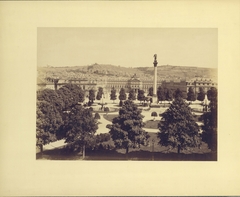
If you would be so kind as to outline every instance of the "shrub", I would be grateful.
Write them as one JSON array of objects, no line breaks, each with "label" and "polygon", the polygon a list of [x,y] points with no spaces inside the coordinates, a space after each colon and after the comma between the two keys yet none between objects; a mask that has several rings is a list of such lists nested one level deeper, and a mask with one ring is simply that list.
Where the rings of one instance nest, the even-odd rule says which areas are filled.
[{"label": "shrub", "polygon": [[155,111],[151,113],[151,116],[156,117],[158,116],[156,112]]},{"label": "shrub", "polygon": [[110,134],[108,133],[103,133],[96,135],[96,142],[99,143],[106,142],[110,140]]},{"label": "shrub", "polygon": [[95,113],[95,115],[94,119],[100,119],[100,117],[99,113]]},{"label": "shrub", "polygon": [[121,100],[120,99],[119,106],[121,107],[123,105],[123,101]]},{"label": "shrub", "polygon": [[104,112],[109,112],[109,107],[104,107]]}]

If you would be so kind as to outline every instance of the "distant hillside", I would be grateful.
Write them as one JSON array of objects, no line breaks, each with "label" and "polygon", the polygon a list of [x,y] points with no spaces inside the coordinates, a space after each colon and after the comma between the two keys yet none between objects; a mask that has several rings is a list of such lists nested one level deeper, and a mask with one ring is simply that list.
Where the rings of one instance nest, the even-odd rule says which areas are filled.
[{"label": "distant hillside", "polygon": [[[100,64],[94,63],[96,64],[83,66],[65,67],[38,67],[38,77],[43,78],[47,76],[50,77],[57,77],[65,79],[78,78],[82,78],[100,80],[126,80],[135,74],[143,80],[152,80],[154,72],[153,66],[149,67],[145,67],[129,68],[118,66],[112,65]],[[196,76],[203,77],[208,77],[217,80],[217,69],[210,68],[190,67],[182,66],[162,65],[157,66],[158,74],[158,78],[163,80],[166,79],[184,79],[188,80]]]}]

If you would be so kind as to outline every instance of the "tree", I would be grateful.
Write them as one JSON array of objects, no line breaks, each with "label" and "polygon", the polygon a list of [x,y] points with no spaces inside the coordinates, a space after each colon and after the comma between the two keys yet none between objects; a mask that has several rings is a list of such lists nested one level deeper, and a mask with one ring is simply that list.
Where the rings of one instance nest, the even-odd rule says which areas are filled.
[{"label": "tree", "polygon": [[72,98],[75,105],[76,104],[79,102],[83,102],[84,100],[84,92],[78,85],[74,84],[67,84],[62,87],[64,87],[70,90],[72,94]]},{"label": "tree", "polygon": [[128,97],[129,100],[136,100],[136,94],[134,90],[135,89],[130,89]]},{"label": "tree", "polygon": [[64,127],[65,134],[64,139],[65,137],[65,142],[67,143],[75,149],[73,150],[78,150],[82,149],[83,156],[83,160],[85,156],[85,147],[86,147],[90,146],[94,137],[93,137],[96,132],[97,128],[98,130],[97,122],[94,118],[91,110],[87,108],[83,108],[82,106],[76,106],[72,108],[71,112],[67,114]]},{"label": "tree", "polygon": [[207,91],[207,97],[210,102],[213,101],[215,101],[217,98],[217,89],[215,87],[211,87],[210,90]]},{"label": "tree", "polygon": [[157,92],[158,101],[162,101],[160,102],[163,103],[161,102],[165,100],[165,94],[163,88],[160,86],[159,85]]},{"label": "tree", "polygon": [[89,92],[89,102],[92,103],[93,103],[93,102],[95,99],[95,93],[93,89],[90,89]]},{"label": "tree", "polygon": [[200,140],[198,132],[199,132],[199,128],[195,121],[193,116],[191,112],[191,110],[181,97],[177,97],[172,103],[167,111],[162,114],[162,118],[159,124],[159,127],[160,131],[158,134],[158,138],[160,139],[159,143],[163,146],[168,146],[172,148],[177,148],[177,152],[180,153],[180,150],[182,150],[188,147],[196,147],[200,146]]},{"label": "tree", "polygon": [[119,93],[119,100],[121,101],[126,100],[126,93],[124,88],[121,88],[120,92]]},{"label": "tree", "polygon": [[80,87],[75,84],[67,84],[63,86],[58,90],[57,91],[58,96],[59,96],[64,104],[64,110],[68,110],[79,102],[83,102],[84,100],[84,92]]},{"label": "tree", "polygon": [[144,90],[138,90],[138,93],[137,98],[140,102],[145,100]]},{"label": "tree", "polygon": [[190,101],[191,104],[191,101],[195,101],[196,99],[196,97],[194,91],[192,87],[189,87],[187,95],[187,100]]},{"label": "tree", "polygon": [[107,125],[107,128],[109,128],[111,137],[113,139],[114,143],[117,148],[124,148],[126,149],[126,153],[128,153],[130,147],[134,147],[142,145],[147,145],[149,136],[145,130],[143,130],[143,117],[141,114],[141,110],[138,109],[137,105],[132,102],[134,101],[128,100],[126,101],[125,101],[122,107],[119,111],[119,116],[114,118],[111,125]]},{"label": "tree", "polygon": [[36,143],[41,149],[41,153],[43,149],[43,145],[45,145],[51,142],[53,142],[57,140],[56,135],[56,133],[62,124],[63,123],[62,118],[58,110],[50,103],[46,101],[37,101],[37,111],[36,130]]},{"label": "tree", "polygon": [[183,94],[181,90],[178,88],[177,88],[174,93],[174,97],[175,99],[178,98],[183,98]]},{"label": "tree", "polygon": [[149,90],[148,96],[153,96],[153,87],[150,87]]},{"label": "tree", "polygon": [[110,110],[109,111],[109,107],[104,107],[104,112],[106,112],[106,116]]},{"label": "tree", "polygon": [[58,95],[61,97],[64,103],[64,109],[65,111],[70,109],[69,108],[74,105],[73,98],[72,100],[73,95],[72,97],[72,92],[67,88],[63,86],[62,88],[61,86],[61,88],[57,90]]},{"label": "tree", "polygon": [[204,101],[205,97],[205,93],[203,88],[201,86],[199,89],[198,97],[197,95],[197,100],[202,101]]},{"label": "tree", "polygon": [[120,100],[119,105],[121,108],[123,106],[123,102],[124,101]]},{"label": "tree", "polygon": [[104,88],[100,87],[99,86],[96,98],[97,100],[101,100],[104,93],[103,94],[103,89]]},{"label": "tree", "polygon": [[151,113],[151,116],[155,118],[153,119],[154,121],[156,116],[157,117],[158,116],[156,112],[155,111]]},{"label": "tree", "polygon": [[116,90],[113,88],[112,88],[110,96],[110,99],[113,100],[113,104],[114,102],[115,101],[117,97],[116,94]]},{"label": "tree", "polygon": [[100,120],[100,116],[99,113],[95,113],[94,119],[98,120],[99,118]]},{"label": "tree", "polygon": [[171,89],[167,89],[166,98],[168,101],[172,101],[173,97],[173,93]]},{"label": "tree", "polygon": [[40,101],[45,101],[51,104],[52,105],[61,113],[64,108],[65,108],[65,104],[63,99],[62,98],[55,90],[49,89],[43,89],[45,90],[41,90],[37,92],[37,100]]},{"label": "tree", "polygon": [[209,148],[213,151],[217,151],[217,112],[218,108],[217,89],[215,88],[211,88],[208,92],[209,97],[210,101],[209,105],[210,111],[203,114],[201,118],[202,118],[204,125],[203,123],[202,130],[203,130],[202,135],[202,140],[207,143]]}]

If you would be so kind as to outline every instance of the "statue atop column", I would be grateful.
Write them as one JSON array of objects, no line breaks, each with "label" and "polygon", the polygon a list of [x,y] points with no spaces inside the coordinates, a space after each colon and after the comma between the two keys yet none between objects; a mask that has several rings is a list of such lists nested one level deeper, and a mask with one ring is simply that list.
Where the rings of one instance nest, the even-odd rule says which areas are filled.
[{"label": "statue atop column", "polygon": [[158,63],[157,60],[157,54],[154,54],[153,58],[154,56],[154,63],[153,61],[154,67],[156,67]]},{"label": "statue atop column", "polygon": [[154,61],[157,61],[157,54],[154,54]]}]

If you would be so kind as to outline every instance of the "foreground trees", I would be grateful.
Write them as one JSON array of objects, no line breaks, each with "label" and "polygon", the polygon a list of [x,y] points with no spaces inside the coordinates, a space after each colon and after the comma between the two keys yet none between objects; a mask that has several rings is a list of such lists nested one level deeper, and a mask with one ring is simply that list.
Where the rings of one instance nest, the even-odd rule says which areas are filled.
[{"label": "foreground trees", "polygon": [[191,110],[181,97],[177,97],[172,103],[168,110],[162,114],[162,118],[159,124],[159,127],[160,131],[158,134],[158,138],[160,139],[159,144],[163,146],[168,146],[171,148],[177,148],[177,152],[180,153],[180,151],[188,147],[196,147],[200,146],[199,128],[194,119],[193,115],[191,114]]},{"label": "foreground trees", "polygon": [[64,111],[68,111],[79,102],[83,102],[84,98],[84,93],[81,88],[74,84],[67,84],[62,87],[57,91],[49,89],[45,89],[37,92],[37,110],[36,133],[36,144],[40,147],[42,152],[43,145],[53,142],[57,140],[56,134],[63,124],[63,116]]},{"label": "foreground trees", "polygon": [[202,115],[202,119],[204,124],[202,127],[203,132],[202,133],[202,140],[207,143],[209,148],[213,151],[217,151],[217,116],[218,104],[217,93],[217,89],[215,88],[211,88],[207,93],[210,103],[209,105],[210,111],[205,113]]},{"label": "foreground trees", "polygon": [[97,124],[97,120],[93,117],[92,110],[88,108],[84,108],[81,106],[76,106],[72,108],[72,109],[65,117],[64,121],[64,125],[62,127],[60,132],[58,133],[61,133],[61,138],[65,139],[65,142],[69,144],[73,149],[74,150],[78,150],[76,151],[82,150],[83,156],[84,159],[85,155],[85,148],[91,144],[94,139],[93,135],[97,132],[96,131],[98,128]]},{"label": "foreground trees", "polygon": [[132,100],[128,100],[124,102],[122,107],[119,111],[119,116],[114,118],[111,125],[107,125],[107,128],[109,128],[111,137],[113,139],[114,143],[117,148],[124,148],[126,149],[126,153],[128,153],[130,147],[136,147],[142,145],[147,145],[149,136],[145,130],[143,130],[143,117],[141,114],[141,110],[138,109],[136,104],[134,104]]},{"label": "foreground trees", "polygon": [[38,101],[37,104],[37,109],[36,128],[36,144],[39,148],[40,147],[42,153],[43,147],[43,145],[45,145],[51,142],[53,142],[57,140],[56,135],[57,130],[59,129],[63,122],[60,114],[56,107],[50,103],[46,101]]}]

